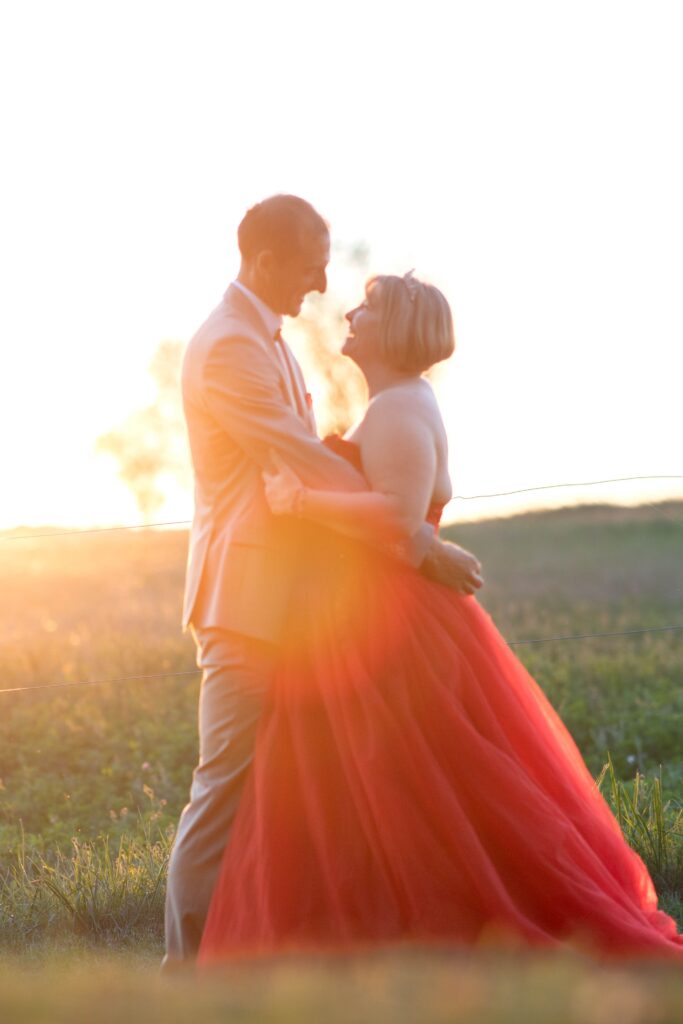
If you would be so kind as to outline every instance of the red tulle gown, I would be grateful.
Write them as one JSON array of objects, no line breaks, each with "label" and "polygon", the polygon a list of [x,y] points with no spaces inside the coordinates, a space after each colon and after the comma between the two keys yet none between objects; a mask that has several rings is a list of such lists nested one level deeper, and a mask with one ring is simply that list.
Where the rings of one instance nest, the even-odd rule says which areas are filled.
[{"label": "red tulle gown", "polygon": [[[683,937],[670,917],[658,910],[654,886],[641,859],[629,848],[565,726],[474,597],[459,595],[354,543],[321,531],[313,536],[292,611],[290,637],[261,722],[253,765],[223,859],[202,940],[198,963],[208,965],[238,956],[289,951],[341,951],[403,943],[476,946],[511,942],[531,946],[553,946],[568,942],[598,954],[668,954],[683,959]],[[358,450],[346,441],[343,453],[352,458]]]}]

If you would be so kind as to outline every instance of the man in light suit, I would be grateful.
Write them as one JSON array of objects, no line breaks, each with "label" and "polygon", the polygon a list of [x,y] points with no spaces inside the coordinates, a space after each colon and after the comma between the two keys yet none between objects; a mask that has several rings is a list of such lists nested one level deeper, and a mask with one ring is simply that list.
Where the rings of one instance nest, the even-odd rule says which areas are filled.
[{"label": "man in light suit", "polygon": [[[279,333],[283,315],[296,316],[308,291],[325,292],[330,242],[328,225],[310,205],[296,196],[277,195],[249,209],[238,229],[241,269],[220,303],[189,343],[183,364],[182,391],[195,479],[195,512],[191,531],[183,619],[193,632],[203,673],[199,705],[200,757],[193,774],[190,801],[182,812],[169,866],[166,911],[166,970],[191,963],[196,955],[217,872],[252,756],[257,723],[272,675],[293,581],[305,555],[305,538],[300,521],[271,515],[265,499],[261,472],[269,466],[270,451],[278,452],[307,486],[333,490],[366,490],[365,479],[318,440],[300,366]],[[477,559],[457,546],[440,542],[426,526],[407,547],[404,557],[436,579],[469,594],[481,584]]]}]

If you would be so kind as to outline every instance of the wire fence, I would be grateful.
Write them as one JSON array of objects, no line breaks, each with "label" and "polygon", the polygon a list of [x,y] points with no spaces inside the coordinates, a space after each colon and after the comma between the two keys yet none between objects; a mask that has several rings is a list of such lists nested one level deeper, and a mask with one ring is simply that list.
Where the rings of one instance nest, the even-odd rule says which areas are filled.
[{"label": "wire fence", "polygon": [[[454,495],[451,501],[469,501],[511,496],[533,492],[575,487],[587,487],[618,483],[663,480],[683,480],[683,474],[661,474],[657,475],[643,475],[597,480],[539,485],[502,492],[485,493],[474,495]],[[181,520],[150,523],[129,524],[121,526],[103,527],[58,531],[50,531],[41,533],[7,534],[0,536],[0,541],[14,541],[104,533],[155,529],[191,525],[192,520]],[[643,505],[657,507],[653,502],[643,501]]]},{"label": "wire fence", "polygon": [[[31,684],[17,687],[0,688],[0,694],[12,694],[88,686],[120,684],[134,681],[185,678],[198,675],[201,670],[196,667],[178,672],[146,673],[106,679],[94,679]],[[544,644],[549,642],[631,637],[657,633],[674,633],[683,631],[683,623],[657,627],[648,627],[619,631],[560,635],[507,641],[509,647]],[[542,485],[509,491],[474,495],[456,495],[453,500],[475,500],[509,496],[543,490],[649,480],[683,480],[683,474],[648,475],[614,478],[604,480]],[[191,520],[183,520],[97,528],[22,534],[11,534],[1,537],[0,540],[25,540],[151,529],[191,525]],[[649,501],[642,504],[658,507]]]},{"label": "wire fence", "polygon": [[[145,680],[154,680],[195,676],[202,671],[198,666],[194,668],[178,672],[147,673],[104,679],[69,681],[49,683],[39,683],[0,689],[0,694],[28,692],[85,686],[120,684],[127,682]],[[657,627],[647,627],[622,631],[561,635],[512,641],[507,642],[510,647],[541,644],[558,641],[629,637],[640,635],[656,633],[678,632],[683,631],[683,624]]]},{"label": "wire fence", "polygon": [[[85,686],[107,685],[142,680],[153,680],[194,676],[201,672],[199,667],[182,671],[132,675],[106,679],[84,680],[69,682],[43,683],[0,689],[0,693],[15,693]],[[683,631],[683,624],[658,627],[649,627],[622,631],[564,635],[508,641],[508,646],[513,647],[525,645],[541,644],[556,641],[627,637],[646,634]]]},{"label": "wire fence", "polygon": [[498,497],[503,497],[543,490],[547,490],[571,487],[581,487],[594,486],[614,483],[633,482],[651,480],[683,480],[683,475],[649,475],[625,477],[593,481],[584,481],[569,483],[548,484],[535,486],[503,492],[490,493],[475,495],[457,495],[451,500],[475,500]]}]

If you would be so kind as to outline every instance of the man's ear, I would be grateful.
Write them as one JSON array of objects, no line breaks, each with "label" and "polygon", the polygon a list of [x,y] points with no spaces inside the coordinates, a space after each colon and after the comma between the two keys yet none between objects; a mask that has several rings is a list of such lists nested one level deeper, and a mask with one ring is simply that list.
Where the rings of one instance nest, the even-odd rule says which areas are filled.
[{"label": "man's ear", "polygon": [[269,281],[272,279],[275,262],[275,257],[273,251],[266,249],[258,253],[255,259],[255,266],[258,276],[265,280]]}]

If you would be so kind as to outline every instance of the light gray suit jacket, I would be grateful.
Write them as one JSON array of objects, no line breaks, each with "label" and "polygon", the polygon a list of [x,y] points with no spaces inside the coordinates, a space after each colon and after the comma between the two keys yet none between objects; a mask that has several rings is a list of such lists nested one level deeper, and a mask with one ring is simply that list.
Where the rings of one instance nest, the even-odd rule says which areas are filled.
[{"label": "light gray suit jacket", "polygon": [[182,373],[182,394],[195,478],[195,510],[190,537],[183,616],[183,626],[218,627],[272,642],[279,642],[297,566],[305,555],[304,525],[289,517],[273,517],[265,500],[261,471],[268,465],[269,449],[276,449],[307,486],[333,490],[360,490],[368,488],[361,474],[329,450],[317,439],[312,415],[308,412],[303,374],[289,349],[289,363],[294,379],[294,395],[287,379],[287,370],[259,313],[246,295],[232,284],[221,302],[191,340],[185,354]]}]

